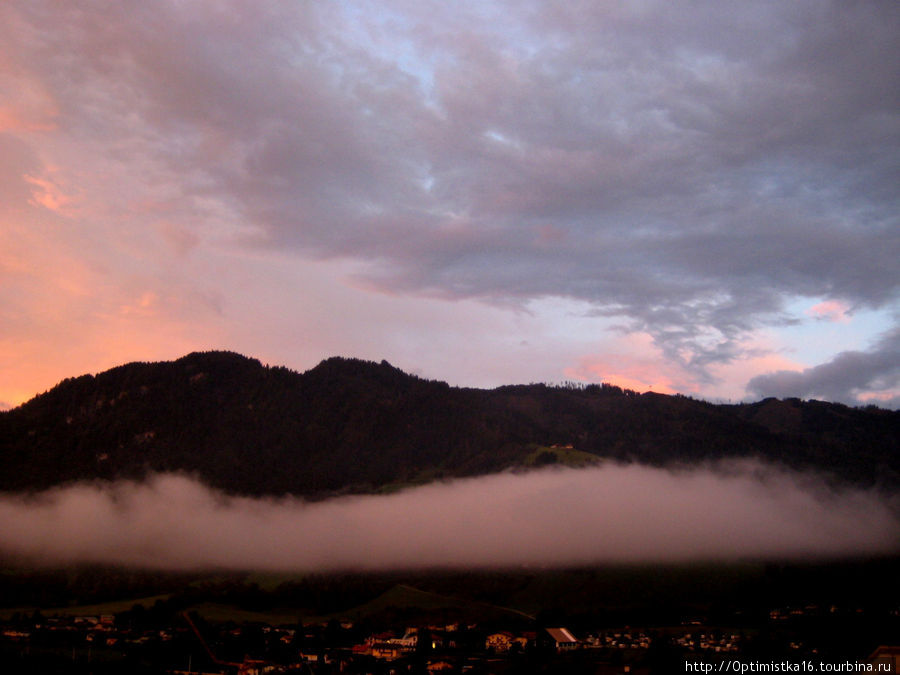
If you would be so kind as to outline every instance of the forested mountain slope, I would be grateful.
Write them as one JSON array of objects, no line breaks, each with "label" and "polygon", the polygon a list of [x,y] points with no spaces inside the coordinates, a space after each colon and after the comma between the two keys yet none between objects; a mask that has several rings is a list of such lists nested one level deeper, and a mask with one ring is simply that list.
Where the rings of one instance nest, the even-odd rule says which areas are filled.
[{"label": "forested mountain slope", "polygon": [[898,444],[900,412],[810,401],[772,399],[745,405],[716,405],[684,397],[628,392],[612,386],[563,387],[524,385],[485,390],[458,388],[406,374],[390,365],[335,357],[302,374],[228,352],[193,353],[173,362],[127,364],[99,374],[68,379],[18,408],[0,414],[0,490],[41,490],[62,483],[86,479],[138,478],[157,471],[185,471],[231,493],[320,495],[373,490],[392,484],[488,473],[515,466],[566,460],[566,452],[548,448],[565,446],[603,458],[660,465],[736,456],[758,456],[793,466],[826,471],[840,481],[897,488],[900,471]]}]

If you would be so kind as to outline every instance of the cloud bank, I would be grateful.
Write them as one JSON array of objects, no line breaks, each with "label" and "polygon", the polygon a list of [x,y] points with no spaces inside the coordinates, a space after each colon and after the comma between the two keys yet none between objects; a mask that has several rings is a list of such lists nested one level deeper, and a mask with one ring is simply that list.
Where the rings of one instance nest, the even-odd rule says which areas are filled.
[{"label": "cloud bank", "polygon": [[896,409],[900,403],[900,397],[894,393],[893,386],[900,378],[900,329],[895,329],[878,341],[872,349],[867,351],[842,351],[829,362],[801,371],[779,371],[754,377],[748,384],[748,391],[759,396],[773,396],[783,398],[792,396],[855,403],[872,403]]},{"label": "cloud bank", "polygon": [[0,550],[43,564],[93,562],[166,569],[217,568],[281,570],[378,569],[435,566],[560,565],[639,561],[647,562],[848,556],[896,552],[900,546],[900,525],[896,509],[872,494],[851,490],[834,493],[815,477],[789,473],[749,461],[675,472],[635,465],[495,475],[424,486],[387,496],[355,496],[308,504],[296,499],[256,499],[227,497],[181,475],[159,475],[145,483],[73,485],[30,496],[8,495],[0,499]]}]

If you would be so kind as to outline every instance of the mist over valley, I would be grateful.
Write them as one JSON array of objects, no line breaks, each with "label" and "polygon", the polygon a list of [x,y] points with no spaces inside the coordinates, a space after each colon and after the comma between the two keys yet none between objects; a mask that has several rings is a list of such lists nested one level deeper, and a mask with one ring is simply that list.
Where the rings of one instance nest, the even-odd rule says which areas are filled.
[{"label": "mist over valley", "polygon": [[636,465],[615,465],[578,469],[547,469],[438,482],[388,495],[348,496],[313,502],[295,498],[259,498],[227,496],[183,475],[155,475],[147,481],[73,484],[27,496],[7,495],[0,498],[0,550],[40,565],[109,564],[170,570],[213,569],[285,571],[326,571],[442,568],[564,567],[616,563],[669,563],[756,560],[837,559],[898,553],[900,537],[897,503],[859,489],[832,490],[818,476],[787,472],[751,460],[677,471]]}]

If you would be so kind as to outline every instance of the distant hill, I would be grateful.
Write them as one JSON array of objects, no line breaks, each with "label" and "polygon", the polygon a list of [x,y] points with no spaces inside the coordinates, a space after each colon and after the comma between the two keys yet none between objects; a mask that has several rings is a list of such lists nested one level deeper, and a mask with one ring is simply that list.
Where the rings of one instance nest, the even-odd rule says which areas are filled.
[{"label": "distant hill", "polygon": [[511,467],[563,463],[585,465],[592,457],[661,465],[729,457],[756,456],[793,466],[827,471],[836,481],[898,489],[900,474],[900,412],[812,401],[767,399],[753,404],[717,405],[681,396],[639,394],[608,385],[569,386],[523,385],[486,390],[459,388],[409,375],[388,364],[333,357],[304,373],[263,365],[257,360],[228,352],[193,353],[173,362],[127,364],[94,376],[71,378],[17,408],[0,413],[0,491],[39,490],[70,481],[87,479],[140,478],[152,472],[185,470],[213,486],[235,494],[323,496],[343,492],[375,491],[410,483],[495,472]]}]

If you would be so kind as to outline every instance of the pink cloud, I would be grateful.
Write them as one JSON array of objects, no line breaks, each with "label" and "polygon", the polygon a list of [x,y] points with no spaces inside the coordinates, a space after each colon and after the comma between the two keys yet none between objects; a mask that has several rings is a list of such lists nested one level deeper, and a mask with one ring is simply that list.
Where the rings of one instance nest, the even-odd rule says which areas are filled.
[{"label": "pink cloud", "polygon": [[846,323],[850,321],[849,315],[850,307],[846,304],[838,300],[827,300],[814,305],[807,310],[807,314],[817,319],[840,323]]},{"label": "pink cloud", "polygon": [[23,179],[32,186],[32,197],[29,203],[41,206],[51,211],[64,215],[70,212],[70,208],[77,200],[56,182],[48,177],[41,177],[26,174]]},{"label": "pink cloud", "polygon": [[46,86],[36,78],[26,75],[22,69],[18,69],[5,58],[0,73],[0,124],[0,132],[21,132],[30,133],[51,131],[55,129],[59,111],[58,105]]},{"label": "pink cloud", "polygon": [[667,394],[678,393],[697,396],[713,400],[740,400],[746,397],[745,385],[753,376],[776,371],[802,371],[805,366],[778,353],[777,346],[761,336],[746,339],[740,342],[738,354],[730,362],[710,365],[709,370],[712,380],[698,380],[689,370],[669,358],[655,345],[651,335],[644,333],[633,333],[620,337],[608,344],[605,353],[583,356],[578,365],[565,369],[565,377],[584,382],[603,382],[640,392],[652,391]]}]

